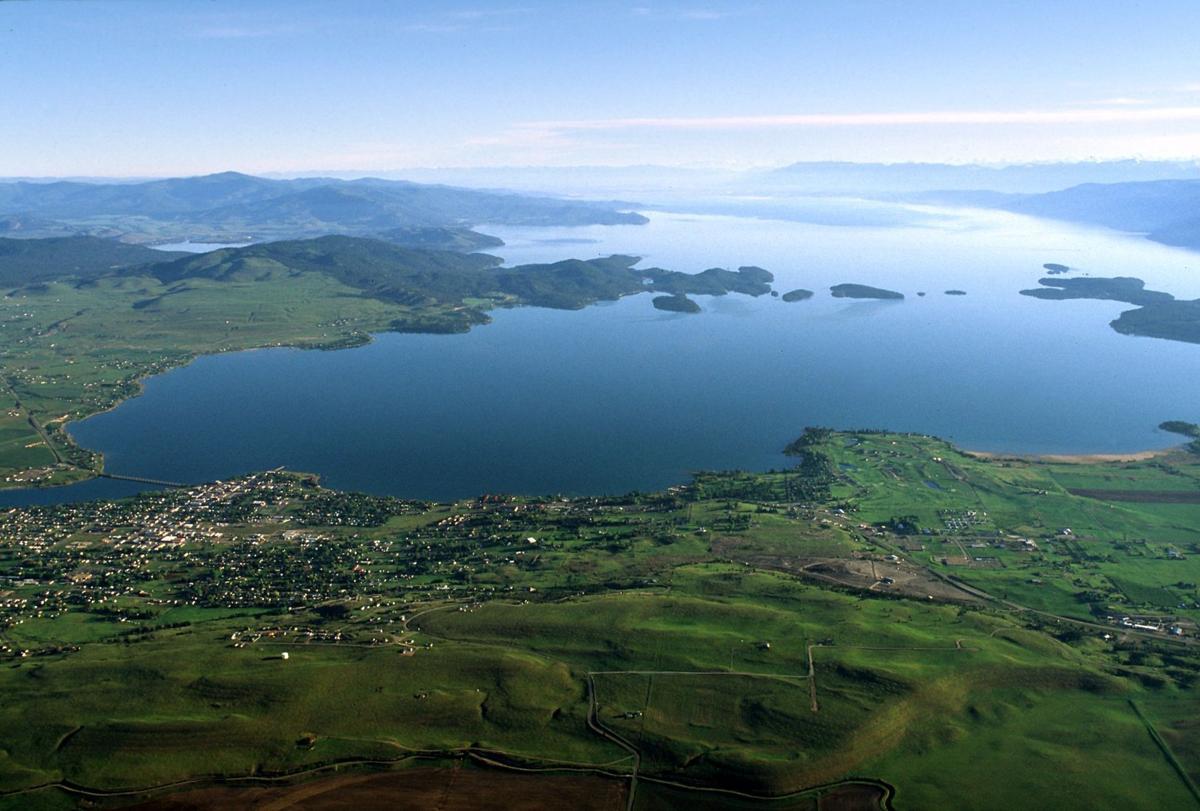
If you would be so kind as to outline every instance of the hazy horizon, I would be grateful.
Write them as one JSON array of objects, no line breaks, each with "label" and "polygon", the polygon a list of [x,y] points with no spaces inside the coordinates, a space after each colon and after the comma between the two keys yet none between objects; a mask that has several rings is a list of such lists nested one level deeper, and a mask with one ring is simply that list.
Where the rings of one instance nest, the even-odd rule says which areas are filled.
[{"label": "hazy horizon", "polygon": [[565,165],[539,164],[483,164],[476,166],[441,166],[437,165],[366,169],[329,169],[315,168],[286,171],[251,171],[233,167],[193,173],[129,174],[31,175],[0,175],[0,182],[45,181],[90,182],[139,182],[233,174],[280,180],[321,178],[325,177],[342,180],[376,179],[403,180],[399,175],[407,173],[454,172],[539,172],[590,171],[607,172],[653,170],[683,173],[725,174],[731,176],[772,171],[807,165],[838,165],[896,167],[946,166],[960,168],[1002,169],[1020,167],[1092,166],[1126,163],[1131,164],[1176,164],[1200,166],[1200,155],[1193,157],[1148,159],[1136,157],[1097,159],[986,162],[978,161],[951,162],[915,161],[798,161],[737,169],[697,165],[645,164],[587,164]]},{"label": "hazy horizon", "polygon": [[1200,5],[1174,0],[1133,7],[1120,4],[1016,2],[995,8],[939,1],[914,7],[884,2],[834,3],[497,3],[259,3],[249,8],[222,1],[203,4],[131,1],[114,5],[31,3],[0,3],[0,78],[11,113],[0,124],[0,177],[163,177],[212,173],[233,167],[251,174],[382,173],[425,169],[658,166],[706,170],[767,168],[803,161],[978,163],[993,164],[1119,159],[1193,160],[1200,155],[1200,70],[1192,57]]}]

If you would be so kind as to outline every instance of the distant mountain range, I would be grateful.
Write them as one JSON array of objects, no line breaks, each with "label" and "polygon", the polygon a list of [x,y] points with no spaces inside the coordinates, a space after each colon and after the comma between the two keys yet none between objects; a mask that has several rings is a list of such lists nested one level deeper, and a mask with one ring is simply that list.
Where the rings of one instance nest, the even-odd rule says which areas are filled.
[{"label": "distant mountain range", "polygon": [[1165,244],[1200,249],[1200,179],[1080,185],[1062,190],[1038,194],[1000,194],[992,192],[946,192],[918,195],[919,199],[956,205],[970,205],[1001,209],[1033,216],[1099,225],[1119,230],[1145,234],[1148,238]]},{"label": "distant mountain range", "polygon": [[480,224],[545,225],[640,224],[646,219],[612,204],[376,179],[343,180],[328,178],[278,180],[228,172],[212,175],[131,183],[39,182],[23,181],[0,183],[0,235],[34,237],[81,234],[144,242],[190,239],[198,241],[254,241],[332,234],[369,235],[400,228],[427,227],[467,227]]},{"label": "distant mountain range", "polygon": [[1121,160],[1110,161],[1058,163],[1037,163],[1001,166],[924,163],[895,163],[802,162],[761,174],[757,179],[765,187],[797,193],[838,193],[870,195],[932,191],[979,190],[1008,193],[1039,193],[1064,189],[1085,183],[1110,183],[1175,179],[1200,179],[1200,163],[1193,161],[1153,161]]},{"label": "distant mountain range", "polygon": [[1114,160],[995,165],[928,163],[863,163],[818,161],[797,163],[778,168],[737,170],[725,168],[679,167],[648,165],[614,166],[529,166],[410,169],[396,175],[410,181],[450,184],[455,186],[514,190],[561,195],[579,195],[599,199],[634,197],[644,203],[662,204],[716,194],[766,194],[770,193],[876,195],[941,190],[986,190],[1011,193],[1036,193],[1061,189],[1085,183],[1107,183],[1189,178],[1200,178],[1200,165],[1195,161]]},{"label": "distant mountain range", "polygon": [[1146,233],[1149,238],[1167,244],[1200,248],[1200,180],[1165,180],[1152,182],[1083,185],[1060,191],[1002,201],[1000,208],[1036,216],[1091,223],[1121,230]]},{"label": "distant mountain range", "polygon": [[[352,180],[323,177],[272,179],[229,172],[206,176],[135,182],[23,181],[0,182],[0,237],[39,237],[94,236],[141,244],[183,241],[240,243],[309,238],[331,234],[378,238],[406,247],[470,252],[498,246],[499,240],[470,229],[481,224],[548,226],[639,224],[647,221],[629,203],[559,198],[536,194],[367,178]],[[445,170],[458,179],[526,181],[545,188],[566,188],[571,182],[629,184],[642,177],[648,207],[783,216],[778,208],[829,195],[990,207],[1141,232],[1165,244],[1200,246],[1200,164],[1193,162],[1128,161],[1028,164],[1008,166],[807,162],[767,171],[739,172],[631,167],[537,168],[498,170]]]}]

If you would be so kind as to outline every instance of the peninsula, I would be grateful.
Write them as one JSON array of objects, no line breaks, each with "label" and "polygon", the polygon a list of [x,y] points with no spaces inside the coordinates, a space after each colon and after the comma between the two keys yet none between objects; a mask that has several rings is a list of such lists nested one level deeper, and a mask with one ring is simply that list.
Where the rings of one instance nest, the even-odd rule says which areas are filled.
[{"label": "peninsula", "polygon": [[1022,295],[1053,300],[1080,299],[1111,300],[1140,305],[1155,304],[1171,301],[1175,298],[1169,293],[1145,289],[1145,283],[1140,279],[1129,277],[1101,278],[1097,277],[1079,277],[1067,279],[1056,279],[1044,278],[1038,281],[1044,287],[1019,291]]},{"label": "peninsula", "polygon": [[1200,343],[1200,300],[1178,300],[1166,292],[1146,290],[1142,280],[1130,277],[1041,279],[1040,283],[1045,287],[1019,291],[1022,295],[1053,300],[1076,299],[1112,300],[1138,305],[1138,309],[1123,312],[1109,324],[1116,331],[1122,334],[1194,343]]}]

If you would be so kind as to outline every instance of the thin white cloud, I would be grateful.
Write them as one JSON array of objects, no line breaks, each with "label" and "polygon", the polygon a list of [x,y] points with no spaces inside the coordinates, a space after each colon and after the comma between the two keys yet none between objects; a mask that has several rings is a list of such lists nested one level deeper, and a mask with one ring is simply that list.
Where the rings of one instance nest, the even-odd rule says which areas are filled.
[{"label": "thin white cloud", "polygon": [[991,125],[1042,125],[1158,122],[1200,120],[1200,106],[1139,108],[1135,106],[1113,106],[1102,108],[1081,108],[1054,110],[950,111],[863,113],[820,113],[742,116],[678,117],[645,117],[561,120],[523,122],[515,125],[518,129],[552,132],[648,129],[669,130],[750,130],[792,128]]},{"label": "thin white cloud", "polygon": [[452,33],[465,30],[467,26],[449,23],[413,23],[400,26],[400,30],[407,32],[420,33]]},{"label": "thin white cloud", "polygon": [[465,146],[478,147],[493,147],[497,146],[510,147],[545,147],[563,144],[567,142],[567,136],[562,132],[548,129],[528,128],[522,128],[494,135],[483,135],[466,137],[463,142]]},{"label": "thin white cloud", "polygon": [[487,9],[468,9],[449,12],[447,16],[452,18],[464,20],[477,20],[490,18],[529,14],[534,10],[529,7],[509,7],[511,8]]},{"label": "thin white cloud", "polygon": [[510,7],[493,9],[464,9],[435,14],[424,19],[402,25],[399,30],[422,33],[451,33],[476,30],[493,31],[506,29],[499,27],[501,23],[532,13],[534,9],[527,7]]},{"label": "thin white cloud", "polygon": [[303,27],[291,24],[257,26],[251,25],[236,25],[214,26],[197,29],[193,35],[202,39],[241,39],[260,38],[292,35],[303,31]]},{"label": "thin white cloud", "polygon": [[700,21],[714,21],[728,18],[734,16],[735,12],[704,7],[686,8],[673,7],[669,8],[659,8],[647,6],[635,6],[629,10],[632,15],[638,17],[665,20]]},{"label": "thin white cloud", "polygon": [[1077,102],[1072,106],[1101,107],[1118,107],[1141,106],[1149,105],[1153,103],[1151,99],[1132,97],[1108,97],[1110,98],[1095,99]]}]

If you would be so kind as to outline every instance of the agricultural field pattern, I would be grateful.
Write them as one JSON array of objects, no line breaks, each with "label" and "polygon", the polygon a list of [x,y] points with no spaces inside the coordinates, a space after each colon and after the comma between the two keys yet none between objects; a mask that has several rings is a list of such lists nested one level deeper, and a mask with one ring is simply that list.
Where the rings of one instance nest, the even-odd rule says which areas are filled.
[{"label": "agricultural field pattern", "polygon": [[578,807],[962,808],[962,785],[987,787],[977,807],[1008,807],[1035,793],[1045,802],[1174,809],[1196,803],[1200,764],[1197,710],[1200,530],[1200,457],[1181,449],[1137,461],[1084,463],[977,457],[921,435],[807,429],[787,450],[794,465],[772,472],[703,473],[664,492],[608,498],[484,497],[444,504],[324,490],[312,475],[275,471],[122,501],[14,509],[0,515],[1,808],[69,808],[82,799],[100,806],[213,807],[233,796],[283,804],[295,792],[369,798],[382,792],[487,791],[501,807],[575,793]]}]

